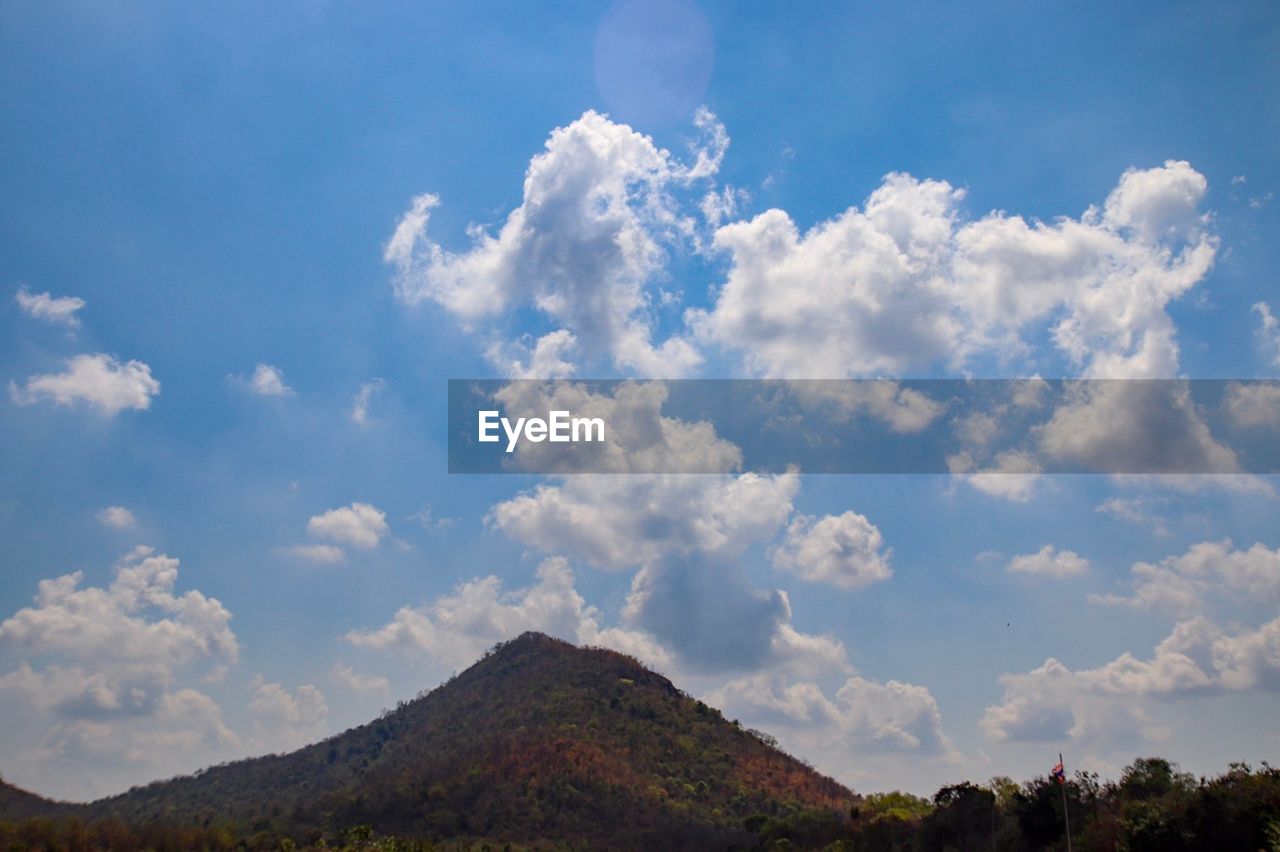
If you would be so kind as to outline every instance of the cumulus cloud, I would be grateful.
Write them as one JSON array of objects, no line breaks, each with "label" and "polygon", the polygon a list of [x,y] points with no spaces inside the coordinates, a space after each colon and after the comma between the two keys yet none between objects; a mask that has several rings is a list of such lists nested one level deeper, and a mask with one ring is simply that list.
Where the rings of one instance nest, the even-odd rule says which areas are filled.
[{"label": "cumulus cloud", "polygon": [[777,209],[717,229],[714,246],[730,255],[731,270],[711,310],[690,312],[688,319],[700,338],[738,353],[751,372],[768,377],[839,378],[902,373],[942,363],[961,369],[971,357],[991,350],[1005,358],[1027,352],[1022,332],[1056,320],[1050,331],[1059,352],[1094,378],[1175,376],[1178,354],[1173,324],[1164,308],[1200,281],[1211,267],[1217,244],[1198,208],[1208,186],[1202,176],[1184,162],[1168,161],[1160,168],[1127,171],[1101,208],[1092,207],[1079,218],[1046,224],[996,212],[966,224],[958,208],[964,193],[943,182],[890,173],[861,210],[853,208],[802,233],[787,213]]},{"label": "cumulus cloud", "polygon": [[384,695],[390,695],[390,682],[385,676],[365,674],[358,672],[348,665],[340,662],[334,665],[329,673],[329,679],[351,692]]},{"label": "cumulus cloud", "polygon": [[794,380],[786,382],[787,388],[807,407],[828,411],[844,421],[866,415],[878,420],[897,433],[910,434],[923,431],[944,411],[945,405],[929,397],[916,388],[905,388],[898,382],[887,380],[850,382],[846,381],[821,381]]},{"label": "cumulus cloud", "polygon": [[1009,572],[1062,579],[1081,575],[1088,572],[1089,562],[1071,550],[1057,550],[1052,544],[1045,544],[1037,553],[1017,556],[1010,561],[1008,568]]},{"label": "cumulus cloud", "polygon": [[1236,453],[1216,440],[1192,399],[1187,382],[1150,381],[1102,382],[1074,383],[1067,388],[1064,400],[1046,423],[1034,429],[1044,453],[1063,464],[1078,465],[1091,472],[1137,472],[1155,474],[1231,474],[1240,471]]},{"label": "cumulus cloud", "polygon": [[535,582],[526,588],[507,591],[498,577],[490,576],[461,583],[453,592],[421,606],[400,608],[388,623],[377,629],[352,631],[344,638],[356,647],[395,651],[411,658],[425,658],[447,669],[457,669],[472,663],[491,646],[532,629],[579,644],[608,647],[627,653],[666,671],[671,657],[642,632],[601,625],[601,614],[577,592],[567,559],[549,558],[538,567]]},{"label": "cumulus cloud", "polygon": [[770,552],[771,558],[776,567],[796,574],[809,582],[824,583],[848,589],[854,589],[889,579],[893,573],[890,566],[891,548],[885,548],[881,532],[862,515],[851,510],[839,515],[826,515],[820,519],[802,515],[793,519],[788,527],[784,541]]},{"label": "cumulus cloud", "polygon": [[790,734],[791,738],[811,743],[803,750],[814,755],[830,749],[851,756],[886,753],[922,757],[954,754],[954,748],[942,728],[942,716],[935,699],[926,687],[895,681],[877,682],[852,674],[830,698],[813,681],[780,684],[764,675],[739,679],[712,693],[711,699],[732,715],[741,715]]},{"label": "cumulus cloud", "polygon": [[754,543],[770,539],[790,515],[799,477],[792,475],[764,476],[746,474],[739,476],[642,475],[572,477],[555,484],[543,484],[494,506],[489,515],[489,522],[517,540],[551,554],[566,554],[602,568],[638,567],[671,555],[737,555]]},{"label": "cumulus cloud", "polygon": [[656,342],[653,291],[663,274],[666,254],[674,247],[691,244],[695,221],[681,212],[671,192],[715,174],[729,139],[710,112],[700,112],[697,121],[708,139],[691,167],[682,164],[648,137],[590,110],[577,120],[552,132],[544,151],[531,159],[524,181],[523,199],[495,234],[473,228],[473,245],[462,253],[447,250],[427,236],[431,210],[441,203],[436,195],[418,195],[397,226],[384,251],[384,260],[395,267],[396,295],[407,304],[436,301],[469,324],[522,307],[532,307],[572,337],[585,357],[643,375],[673,377],[689,372],[701,359],[689,341],[678,335]]},{"label": "cumulus cloud", "polygon": [[127,508],[122,506],[109,506],[98,512],[96,516],[98,521],[104,526],[120,530],[133,529],[138,525],[135,515]]},{"label": "cumulus cloud", "polygon": [[1168,734],[1153,719],[1151,700],[1166,701],[1215,692],[1280,687],[1280,617],[1259,627],[1228,634],[1201,616],[1179,623],[1148,659],[1138,659],[1128,652],[1098,668],[1075,670],[1052,658],[1026,674],[1007,674],[1000,677],[1004,692],[1001,703],[987,708],[981,723],[988,737],[998,741],[1060,741],[1066,739],[1103,739],[1134,735],[1152,739]]},{"label": "cumulus cloud", "polygon": [[375,548],[389,531],[384,512],[369,504],[360,502],[354,502],[348,506],[330,510],[309,519],[307,527],[308,533],[314,537],[328,539],[365,549]]},{"label": "cumulus cloud", "polygon": [[577,370],[570,358],[577,349],[577,341],[573,334],[563,329],[544,334],[530,347],[519,344],[505,345],[493,344],[487,352],[488,359],[509,378],[521,380],[547,380],[568,378]]},{"label": "cumulus cloud", "polygon": [[1200,611],[1213,597],[1269,604],[1280,603],[1280,548],[1270,549],[1258,542],[1247,550],[1235,549],[1230,540],[1196,543],[1185,554],[1168,557],[1156,564],[1137,562],[1131,569],[1133,593],[1127,596],[1111,594],[1090,596],[1090,602],[1113,606],[1125,606],[1144,609],[1163,609],[1184,613]]},{"label": "cumulus cloud", "polygon": [[1040,481],[1042,467],[1035,455],[1023,450],[1009,450],[997,454],[988,466],[979,466],[970,451],[962,451],[947,458],[949,470],[958,477],[960,482],[985,494],[1015,502],[1026,502],[1031,499]]},{"label": "cumulus cloud", "polygon": [[78,660],[120,660],[132,665],[149,664],[169,670],[202,658],[235,662],[239,646],[229,626],[230,614],[219,601],[194,590],[176,596],[173,591],[178,575],[178,560],[164,555],[154,555],[150,548],[138,547],[118,564],[114,581],[108,588],[80,587],[84,574],[78,572],[39,582],[35,606],[22,609],[0,624],[0,646],[42,655],[55,654]]},{"label": "cumulus cloud", "polygon": [[79,327],[81,323],[77,314],[86,304],[85,300],[75,296],[53,297],[48,292],[32,294],[26,286],[21,286],[15,296],[15,300],[23,311],[30,316],[50,323],[74,329]]},{"label": "cumulus cloud", "polygon": [[1238,426],[1249,428],[1267,427],[1273,429],[1280,428],[1280,383],[1264,382],[1244,384],[1232,381],[1227,387],[1224,401],[1224,405],[1229,417]]},{"label": "cumulus cloud", "polygon": [[286,384],[282,370],[272,365],[260,362],[256,366],[254,372],[245,382],[246,386],[254,393],[261,396],[276,397],[290,396],[294,394],[294,390]]},{"label": "cumulus cloud", "polygon": [[248,708],[253,719],[254,737],[251,747],[258,749],[267,748],[274,752],[288,751],[318,739],[323,733],[329,710],[323,694],[315,685],[304,684],[291,692],[278,682],[267,682],[259,675],[254,678],[249,688],[252,694]]},{"label": "cumulus cloud", "polygon": [[[95,784],[110,785],[114,771],[127,771],[129,766],[193,770],[196,763],[239,743],[223,723],[216,703],[199,691],[180,682],[200,664],[213,677],[238,659],[239,644],[229,625],[231,615],[220,602],[196,590],[177,593],[178,561],[140,546],[118,562],[114,580],[106,587],[84,586],[81,572],[39,582],[35,603],[0,622],[0,649],[24,658],[17,669],[0,676],[0,698],[17,698],[21,706],[44,710],[31,752],[14,757],[26,772],[53,772],[56,784],[81,783],[85,762],[104,764],[105,772]],[[91,792],[104,793],[108,790],[96,785]]]},{"label": "cumulus cloud", "polygon": [[53,400],[57,405],[68,406],[81,403],[97,408],[103,415],[112,416],[125,409],[144,410],[150,407],[151,398],[160,392],[160,383],[152,377],[149,366],[135,359],[122,364],[110,355],[99,353],[74,356],[64,362],[66,368],[63,372],[30,376],[22,387],[11,381],[9,385],[10,396],[18,405],[29,405],[43,399]]}]

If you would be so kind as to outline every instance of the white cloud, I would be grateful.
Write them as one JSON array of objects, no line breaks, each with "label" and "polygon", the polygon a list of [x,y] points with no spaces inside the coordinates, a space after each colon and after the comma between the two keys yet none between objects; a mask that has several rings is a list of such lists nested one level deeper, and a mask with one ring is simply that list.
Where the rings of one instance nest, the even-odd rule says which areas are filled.
[{"label": "white cloud", "polygon": [[566,554],[604,568],[637,567],[671,555],[708,554],[738,554],[752,544],[771,538],[790,514],[799,479],[794,475],[691,476],[677,475],[586,476],[570,477],[558,484],[544,484],[494,506],[489,515],[490,522],[514,538],[548,553]]},{"label": "white cloud", "polygon": [[256,365],[253,375],[248,378],[246,383],[249,389],[254,393],[261,396],[292,396],[295,392],[285,382],[283,372],[277,367],[261,362]]},{"label": "white cloud", "polygon": [[881,532],[863,516],[851,510],[839,515],[827,515],[820,519],[802,515],[794,518],[788,527],[784,541],[770,552],[774,566],[793,573],[810,582],[825,583],[848,589],[854,589],[889,579],[893,573],[890,565],[891,549],[885,548]]},{"label": "white cloud", "polygon": [[1053,545],[1046,544],[1037,553],[1017,556],[1010,561],[1008,568],[1010,572],[1057,578],[1068,578],[1088,573],[1089,562],[1071,550],[1057,551]]},{"label": "white cloud", "polygon": [[251,748],[258,750],[266,749],[272,752],[285,752],[314,741],[322,735],[329,711],[323,693],[312,684],[303,684],[291,693],[279,682],[266,682],[259,674],[250,685],[252,696],[248,708],[253,718],[254,738]]},{"label": "white cloud", "polygon": [[577,349],[577,340],[568,330],[561,329],[542,335],[531,348],[522,341],[509,344],[496,343],[491,345],[486,352],[487,359],[507,377],[519,380],[548,380],[569,378],[577,369],[569,358]]},{"label": "white cloud", "polygon": [[386,677],[378,675],[371,675],[358,672],[346,664],[340,662],[335,664],[329,673],[329,678],[333,681],[351,692],[384,695],[390,695],[390,683]]},{"label": "white cloud", "polygon": [[[15,726],[29,707],[43,712],[26,723],[31,748],[11,756],[16,772],[40,779],[51,792],[73,791],[78,795],[103,795],[127,777],[133,783],[153,777],[156,770],[189,771],[239,745],[236,737],[222,722],[219,708],[209,697],[181,682],[203,666],[212,678],[238,659],[239,645],[229,625],[231,615],[220,602],[195,590],[175,594],[179,561],[139,547],[119,562],[113,582],[107,587],[84,586],[81,572],[39,582],[35,603],[0,622],[0,649],[24,658],[17,669],[0,676],[0,700],[16,699],[18,707],[6,711]],[[86,780],[85,764],[99,768]]]},{"label": "white cloud", "polygon": [[662,670],[669,670],[670,658],[652,639],[637,631],[601,627],[599,611],[589,605],[574,588],[572,572],[564,558],[550,558],[538,566],[535,583],[526,588],[507,591],[496,576],[481,577],[461,584],[451,593],[419,607],[403,607],[382,628],[349,632],[345,639],[357,647],[397,651],[409,657],[430,659],[445,669],[458,669],[475,661],[488,647],[533,629],[579,644],[609,647],[632,655]]},{"label": "white cloud", "polygon": [[96,514],[97,520],[104,526],[122,530],[135,528],[137,524],[136,518],[130,510],[122,506],[108,506]]},{"label": "white cloud", "polygon": [[374,394],[381,390],[385,383],[381,378],[374,378],[361,384],[354,397],[352,404],[351,417],[354,422],[363,425],[367,422],[369,406]]},{"label": "white cloud", "polygon": [[48,292],[32,294],[25,285],[17,291],[15,298],[21,309],[30,316],[47,322],[72,328],[78,328],[81,323],[76,313],[87,304],[82,298],[72,296],[52,297]]},{"label": "white cloud", "polygon": [[368,503],[354,502],[348,506],[330,510],[309,519],[307,527],[308,533],[314,537],[329,539],[365,549],[377,548],[381,538],[389,532],[384,513]]},{"label": "white cloud", "polygon": [[914,388],[904,388],[898,382],[886,380],[853,382],[841,381],[811,381],[798,380],[787,382],[787,386],[804,405],[811,407],[826,408],[845,420],[850,420],[865,414],[882,422],[894,432],[906,434],[917,433],[927,428],[944,410],[946,406]]},{"label": "white cloud", "polygon": [[1184,555],[1167,557],[1157,564],[1138,562],[1131,567],[1133,591],[1132,596],[1108,595],[1090,595],[1092,603],[1148,609],[1164,609],[1185,613],[1200,611],[1211,598],[1220,597],[1269,605],[1280,603],[1280,548],[1272,550],[1257,542],[1247,550],[1235,549],[1230,540],[1196,543]]},{"label": "white cloud", "polygon": [[1080,465],[1090,472],[1131,472],[1161,474],[1236,474],[1240,468],[1234,451],[1216,441],[1192,400],[1188,383],[1130,381],[1126,382],[1088,382],[1069,385],[1064,400],[1046,423],[1033,429],[1045,454],[1068,465]]},{"label": "white cloud", "polygon": [[[138,547],[118,564],[115,579],[108,588],[79,588],[84,576],[79,572],[39,582],[35,606],[22,609],[0,624],[0,647],[29,651],[37,655],[54,654],[82,661],[121,661],[133,665],[149,664],[169,670],[205,657],[234,663],[238,654],[238,644],[229,626],[230,614],[219,601],[194,590],[174,595],[179,561],[164,555],[152,555],[150,548]],[[154,612],[164,617],[148,618]]]},{"label": "white cloud", "polygon": [[1227,386],[1224,403],[1227,413],[1236,425],[1247,428],[1268,427],[1273,429],[1280,428],[1280,383],[1270,382],[1261,382],[1245,384],[1233,382]]},{"label": "white cloud", "polygon": [[947,458],[949,470],[958,477],[961,482],[985,494],[1014,502],[1026,502],[1030,500],[1041,480],[1041,466],[1033,454],[1020,450],[1011,450],[997,454],[989,467],[979,467],[970,452],[962,451]]},{"label": "white cloud", "polygon": [[95,407],[105,415],[112,416],[125,409],[145,410],[150,406],[151,398],[160,392],[160,383],[152,377],[149,366],[139,361],[132,360],[122,364],[109,355],[100,353],[91,355],[78,355],[66,360],[65,372],[31,376],[21,388],[11,380],[9,387],[10,396],[18,405],[28,405],[42,399],[49,399],[60,405],[83,403]]},{"label": "white cloud", "polygon": [[1108,498],[1096,507],[1096,511],[1108,514],[1118,519],[1144,526],[1149,526],[1157,535],[1166,536],[1169,532],[1167,524],[1160,511],[1169,505],[1168,498],[1156,498],[1140,496],[1131,498],[1115,497]]},{"label": "white cloud", "polygon": [[987,708],[981,723],[988,737],[1000,741],[1050,741],[1139,737],[1154,740],[1170,734],[1153,720],[1151,700],[1169,701],[1206,693],[1280,687],[1280,617],[1254,630],[1244,629],[1233,635],[1226,634],[1202,616],[1178,623],[1170,635],[1157,646],[1152,657],[1143,661],[1128,652],[1098,668],[1073,671],[1054,658],[1026,674],[1006,674],[999,679],[1005,691],[1001,703]]},{"label": "white cloud", "polygon": [[431,210],[440,203],[437,195],[419,195],[396,228],[383,257],[396,268],[396,294],[404,303],[438,302],[469,324],[525,306],[534,308],[573,337],[585,357],[648,376],[679,376],[694,368],[701,359],[687,339],[674,335],[659,343],[654,340],[653,287],[662,278],[667,250],[692,242],[694,219],[680,212],[670,191],[715,174],[729,139],[710,112],[700,111],[697,122],[709,139],[690,168],[683,165],[645,136],[590,110],[575,121],[552,132],[543,152],[532,158],[525,177],[522,204],[510,213],[496,235],[474,228],[472,248],[459,253],[448,251],[427,236]]},{"label": "white cloud", "polygon": [[1269,305],[1264,302],[1259,302],[1252,305],[1252,310],[1259,315],[1259,326],[1256,332],[1260,350],[1271,366],[1280,368],[1280,320],[1273,315]]},{"label": "white cloud", "polygon": [[343,561],[346,555],[344,550],[336,546],[324,544],[314,545],[296,545],[291,547],[286,551],[291,555],[309,561],[321,564],[333,564]]},{"label": "white cloud", "polygon": [[769,377],[836,378],[897,374],[942,363],[962,368],[972,356],[991,350],[1004,357],[1026,353],[1022,331],[1061,317],[1052,328],[1053,341],[1064,355],[1094,377],[1151,377],[1177,374],[1177,345],[1166,305],[1200,281],[1211,266],[1217,245],[1197,207],[1206,190],[1205,179],[1184,162],[1168,161],[1162,168],[1126,171],[1102,208],[1091,208],[1078,220],[1063,218],[1050,225],[997,213],[963,224],[958,207],[964,193],[946,183],[891,173],[865,203],[802,234],[786,212],[771,209],[751,220],[724,225],[716,232],[715,245],[729,254],[733,265],[711,311],[691,311],[689,320],[701,339],[739,353],[750,372]]},{"label": "white cloud", "polygon": [[886,753],[919,757],[951,754],[955,750],[942,728],[942,716],[934,696],[924,687],[892,680],[882,683],[851,674],[833,697],[828,697],[814,682],[779,683],[763,675],[739,679],[712,693],[710,699],[731,715],[740,715],[777,730],[784,729],[795,739],[809,743],[802,751],[813,755],[831,751],[850,756]]}]

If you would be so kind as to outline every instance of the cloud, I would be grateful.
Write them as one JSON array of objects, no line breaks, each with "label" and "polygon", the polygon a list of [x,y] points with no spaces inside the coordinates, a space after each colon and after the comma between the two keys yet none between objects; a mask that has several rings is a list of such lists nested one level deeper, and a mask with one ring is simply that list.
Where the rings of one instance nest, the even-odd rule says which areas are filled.
[{"label": "cloud", "polygon": [[1235,425],[1246,428],[1257,428],[1264,427],[1274,429],[1280,428],[1280,383],[1264,382],[1244,384],[1233,382],[1227,385],[1224,402],[1227,413]]},{"label": "cloud", "polygon": [[[134,783],[151,778],[156,768],[189,771],[239,745],[237,737],[223,724],[217,704],[201,692],[181,682],[202,669],[212,678],[238,659],[239,644],[229,625],[231,615],[220,602],[195,590],[177,594],[178,561],[140,546],[118,562],[114,579],[107,587],[84,586],[81,572],[39,582],[35,602],[0,622],[0,649],[23,659],[16,669],[0,676],[0,701],[16,700],[18,708],[37,708],[42,714],[21,724],[18,710],[7,711],[13,725],[23,724],[31,747],[10,757],[16,771],[34,776],[58,789],[101,796],[126,777]],[[85,778],[86,763],[100,768],[90,779]]]},{"label": "cloud", "polygon": [[137,526],[137,519],[130,510],[122,506],[108,506],[96,514],[97,520],[104,526],[121,530],[132,529]]},{"label": "cloud", "polygon": [[1060,353],[1094,377],[1151,377],[1177,374],[1177,345],[1166,305],[1200,281],[1211,267],[1217,244],[1198,208],[1208,185],[1186,162],[1170,161],[1155,169],[1127,171],[1101,208],[1091,207],[1078,219],[1062,218],[1050,225],[996,212],[965,224],[958,209],[964,193],[943,182],[890,173],[861,210],[853,208],[802,233],[787,213],[776,209],[718,228],[713,244],[730,256],[731,268],[711,310],[690,310],[687,318],[699,339],[738,353],[749,371],[769,378],[839,378],[898,374],[943,363],[957,369],[985,351],[1006,358],[1027,353],[1022,333],[1056,320],[1050,334]]},{"label": "cloud", "polygon": [[670,657],[650,638],[637,631],[601,627],[601,614],[575,590],[572,571],[564,558],[549,558],[539,565],[533,585],[508,592],[497,577],[487,576],[459,584],[454,591],[420,607],[402,607],[385,626],[372,630],[358,630],[348,633],[345,640],[360,648],[395,651],[411,658],[426,658],[446,670],[459,669],[471,663],[493,645],[533,629],[579,644],[608,647],[627,653],[661,669],[669,670]]},{"label": "cloud", "polygon": [[361,384],[353,399],[351,417],[354,422],[363,425],[367,423],[368,411],[373,395],[382,389],[386,382],[380,378],[374,378]]},{"label": "cloud", "polygon": [[671,192],[715,174],[729,139],[710,112],[700,111],[697,121],[710,140],[690,167],[680,163],[648,137],[590,110],[577,120],[552,132],[543,152],[533,157],[526,172],[521,205],[511,212],[496,234],[473,228],[473,245],[461,253],[447,250],[427,236],[431,210],[440,203],[437,195],[419,195],[402,218],[384,251],[384,260],[395,267],[395,291],[406,305],[434,300],[469,324],[525,307],[531,307],[570,336],[585,357],[646,376],[674,377],[688,372],[701,360],[688,340],[675,334],[660,343],[654,340],[653,287],[662,278],[667,251],[691,243],[694,219],[680,212]]},{"label": "cloud", "polygon": [[531,348],[521,343],[504,344],[496,343],[490,346],[486,353],[489,361],[505,375],[515,380],[547,380],[569,378],[577,368],[568,358],[577,350],[577,341],[573,334],[563,329],[545,334],[537,340]]},{"label": "cloud", "polygon": [[666,382],[618,383],[607,393],[593,393],[586,384],[563,382],[548,384],[532,381],[516,381],[500,389],[493,397],[504,407],[507,417],[545,417],[549,410],[571,411],[575,417],[600,418],[609,430],[603,442],[564,444],[523,442],[517,447],[514,462],[525,469],[552,472],[627,473],[726,473],[741,467],[742,455],[738,447],[718,437],[713,424],[705,421],[689,422],[662,415],[662,409],[669,396]]},{"label": "cloud", "polygon": [[908,434],[922,432],[944,411],[945,406],[914,388],[904,388],[897,382],[886,380],[853,382],[839,381],[788,381],[787,386],[805,406],[825,408],[848,421],[865,414],[879,420],[896,433]]},{"label": "cloud", "polygon": [[1105,500],[1096,507],[1097,511],[1134,524],[1151,527],[1152,531],[1161,536],[1168,535],[1169,531],[1165,519],[1159,512],[1170,504],[1168,498],[1155,498],[1141,496],[1133,498],[1112,497]]},{"label": "cloud", "polygon": [[788,729],[794,737],[811,743],[804,751],[814,755],[830,749],[854,756],[883,753],[921,757],[954,754],[954,748],[942,728],[942,716],[934,696],[924,687],[892,680],[882,683],[852,674],[831,698],[812,681],[780,685],[761,675],[734,681],[712,694],[712,700],[731,714],[746,716],[774,729]]},{"label": "cloud", "polygon": [[340,662],[335,664],[329,673],[329,679],[352,692],[369,694],[390,695],[390,684],[388,679],[384,676],[364,674],[356,671],[346,664]]},{"label": "cloud", "polygon": [[342,549],[333,545],[318,544],[314,545],[296,545],[291,547],[286,551],[291,555],[309,561],[321,564],[332,564],[343,561],[346,555]]},{"label": "cloud", "polygon": [[1008,570],[1013,573],[1019,573],[1060,579],[1083,575],[1089,571],[1089,562],[1071,550],[1057,551],[1053,545],[1046,544],[1037,553],[1013,557],[1008,566]]},{"label": "cloud", "polygon": [[309,519],[307,527],[308,533],[314,537],[329,539],[365,549],[377,548],[381,538],[389,532],[384,513],[368,503],[354,502],[348,506],[330,510]]},{"label": "cloud", "polygon": [[457,517],[436,517],[433,508],[430,504],[424,504],[419,510],[405,519],[411,521],[428,530],[436,530],[450,527],[457,523]]},{"label": "cloud", "polygon": [[291,693],[279,682],[267,682],[259,675],[249,684],[252,695],[248,708],[252,717],[255,731],[253,745],[254,749],[268,749],[273,752],[284,752],[316,740],[322,735],[329,711],[323,693],[312,684],[303,684]]},{"label": "cloud", "polygon": [[1251,309],[1259,315],[1259,325],[1256,334],[1260,350],[1264,358],[1274,367],[1280,367],[1280,320],[1273,315],[1269,305],[1264,302],[1256,302]]},{"label": "cloud", "polygon": [[848,589],[854,589],[889,579],[893,573],[890,565],[891,549],[885,548],[881,532],[863,516],[851,510],[839,515],[826,515],[820,519],[802,515],[793,519],[788,527],[784,541],[769,553],[776,567],[796,574],[809,582],[824,583]]},{"label": "cloud", "polygon": [[1073,671],[1052,657],[1027,674],[1006,674],[999,679],[1005,691],[1001,703],[987,708],[981,723],[988,737],[998,741],[1049,741],[1120,738],[1135,735],[1148,739],[1161,738],[1169,733],[1153,721],[1151,700],[1165,702],[1210,693],[1280,687],[1280,617],[1254,629],[1243,629],[1231,636],[1202,616],[1178,623],[1149,659],[1138,659],[1128,652],[1098,668]]},{"label": "cloud", "polygon": [[47,292],[35,294],[31,293],[26,286],[21,286],[15,295],[15,299],[22,310],[31,317],[73,329],[80,327],[80,320],[76,313],[87,305],[85,300],[75,296],[53,297]]},{"label": "cloud", "polygon": [[1034,455],[1022,450],[1011,450],[998,453],[989,467],[978,467],[970,452],[962,451],[947,458],[948,467],[964,484],[988,495],[1016,502],[1029,502],[1041,480],[1041,465]]},{"label": "cloud", "polygon": [[276,397],[292,396],[296,392],[285,383],[283,372],[277,367],[261,362],[256,365],[254,372],[246,381],[247,387],[254,393],[261,396]]},{"label": "cloud", "polygon": [[671,555],[738,555],[753,543],[770,539],[790,515],[799,479],[794,475],[763,476],[748,474],[736,476],[640,475],[624,476],[602,475],[570,477],[557,484],[544,484],[492,507],[488,522],[517,540],[547,553],[568,555],[602,568],[637,567]]},{"label": "cloud", "polygon": [[82,403],[95,407],[105,416],[112,416],[125,409],[145,410],[150,406],[151,398],[160,392],[160,383],[152,377],[149,366],[139,361],[131,360],[122,364],[109,355],[99,353],[91,355],[79,355],[65,360],[65,372],[32,376],[20,387],[11,381],[9,385],[10,396],[18,405],[29,405],[42,399],[49,399],[60,405],[67,406]]},{"label": "cloud", "polygon": [[1257,542],[1247,550],[1235,549],[1230,540],[1196,543],[1184,555],[1167,557],[1157,564],[1138,562],[1131,567],[1133,594],[1128,596],[1110,594],[1089,596],[1089,602],[1112,606],[1124,606],[1143,609],[1162,609],[1185,613],[1196,612],[1204,608],[1209,600],[1216,597],[1270,605],[1280,603],[1280,548],[1272,550]]},{"label": "cloud", "polygon": [[1043,452],[1060,463],[1078,465],[1091,472],[1137,472],[1153,474],[1231,474],[1240,471],[1235,452],[1215,440],[1191,398],[1187,382],[1107,381],[1072,384],[1066,390],[1065,399],[1045,424],[1033,428]]},{"label": "cloud", "polygon": [[[59,655],[79,661],[117,661],[133,665],[152,665],[168,671],[202,658],[234,662],[240,648],[229,626],[230,614],[219,601],[194,590],[174,595],[179,560],[163,555],[153,555],[150,548],[138,547],[118,563],[115,579],[108,588],[79,588],[84,576],[79,572],[39,582],[35,606],[22,609],[0,624],[0,646],[41,655]],[[148,617],[154,612],[162,617]]]}]

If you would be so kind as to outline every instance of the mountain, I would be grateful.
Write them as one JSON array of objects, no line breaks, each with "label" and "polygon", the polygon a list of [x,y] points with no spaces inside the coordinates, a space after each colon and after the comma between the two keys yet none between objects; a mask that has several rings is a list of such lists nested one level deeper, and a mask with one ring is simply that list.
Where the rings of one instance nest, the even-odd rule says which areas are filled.
[{"label": "mountain", "polygon": [[50,815],[74,813],[84,820],[119,819],[131,825],[158,824],[224,828],[239,838],[261,833],[309,844],[350,836],[351,829],[404,838],[466,839],[597,848],[722,848],[753,845],[761,831],[790,833],[799,840],[806,830],[838,831],[857,798],[850,790],[776,748],[769,736],[744,729],[628,656],[602,649],[580,648],[535,632],[492,648],[484,658],[443,685],[369,723],[292,753],[245,760],[133,789],[121,795],[78,806],[50,803],[13,789],[0,791],[0,819],[27,816],[44,804]]}]

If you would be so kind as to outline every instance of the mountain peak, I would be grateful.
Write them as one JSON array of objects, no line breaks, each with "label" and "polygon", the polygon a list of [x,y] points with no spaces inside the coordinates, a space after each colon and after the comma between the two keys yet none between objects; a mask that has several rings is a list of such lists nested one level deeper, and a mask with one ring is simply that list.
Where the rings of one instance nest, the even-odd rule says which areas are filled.
[{"label": "mountain peak", "polygon": [[495,646],[480,660],[439,687],[368,723],[298,751],[214,767],[192,776],[153,784],[79,808],[83,816],[204,823],[220,818],[310,843],[337,838],[353,826],[368,825],[380,835],[531,843],[554,842],[597,848],[707,847],[751,843],[748,822],[794,817],[840,822],[856,797],[848,789],[777,749],[771,737],[741,727],[629,656],[600,648],[581,648],[542,633],[529,632]]}]

